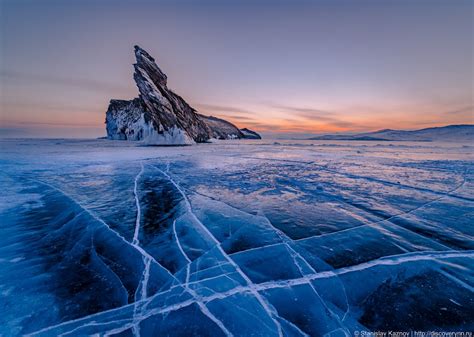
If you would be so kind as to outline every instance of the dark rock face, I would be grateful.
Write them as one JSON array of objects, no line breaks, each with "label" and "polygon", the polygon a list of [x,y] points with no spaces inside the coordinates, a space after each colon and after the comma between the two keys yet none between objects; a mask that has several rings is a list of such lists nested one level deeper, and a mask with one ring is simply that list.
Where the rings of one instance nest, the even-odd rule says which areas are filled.
[{"label": "dark rock face", "polygon": [[150,144],[165,145],[178,145],[191,144],[195,142],[204,142],[212,138],[223,139],[246,138],[245,134],[230,122],[214,117],[209,117],[198,114],[183,98],[176,94],[167,87],[167,77],[156,64],[154,59],[144,50],[135,45],[136,62],[134,66],[134,79],[139,90],[139,97],[130,101],[120,100],[111,100],[106,115],[107,138],[125,140],[140,140]]},{"label": "dark rock face", "polygon": [[257,133],[256,132],[251,130],[247,128],[244,128],[240,130],[244,136],[243,138],[250,139],[261,139],[261,136]]},{"label": "dark rock face", "polygon": [[244,134],[234,125],[231,123],[222,119],[216,117],[210,116],[199,115],[200,118],[207,124],[211,131],[211,137],[217,139],[232,139],[245,138]]},{"label": "dark rock face", "polygon": [[158,130],[162,129],[167,130],[175,126],[185,131],[195,142],[203,142],[209,139],[210,131],[206,124],[202,121],[191,107],[180,97],[167,88],[167,77],[159,68],[152,57],[146,51],[135,45],[135,52],[137,63],[133,65],[135,69],[134,78],[140,93],[140,98],[151,113],[150,116],[154,126]]}]

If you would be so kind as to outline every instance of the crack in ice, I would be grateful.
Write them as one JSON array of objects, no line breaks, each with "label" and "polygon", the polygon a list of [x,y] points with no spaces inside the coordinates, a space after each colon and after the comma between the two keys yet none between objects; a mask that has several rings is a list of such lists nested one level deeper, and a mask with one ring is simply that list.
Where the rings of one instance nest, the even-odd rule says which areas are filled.
[{"label": "crack in ice", "polygon": [[[408,229],[393,222],[390,220],[400,217],[411,214],[429,205],[437,202],[443,199],[448,197],[452,197],[451,194],[455,192],[461,188],[465,185],[466,181],[465,177],[463,177],[463,182],[459,185],[453,189],[447,192],[446,194],[422,204],[410,210],[396,214],[386,218],[377,221],[373,221],[362,225],[349,228],[333,232],[316,235],[294,240],[295,242],[299,241],[303,241],[308,239],[324,237],[334,235],[340,233],[354,230],[365,227],[370,227],[378,229],[382,229],[376,225],[376,227],[372,226],[388,221],[395,226],[404,230],[408,231],[413,234],[421,237],[425,239],[436,243],[442,246],[448,250],[450,250],[450,248],[442,244],[437,242],[432,239]],[[459,233],[454,231],[452,232]]]},{"label": "crack in ice", "polygon": [[[132,331],[135,337],[140,337],[140,325],[141,320],[136,319],[142,314],[142,310],[139,310],[140,301],[147,299],[147,288],[150,270],[150,263],[151,259],[147,257],[143,257],[144,265],[144,271],[139,286],[137,287],[136,294],[140,289],[138,300],[136,297],[134,308]],[[138,194],[138,181],[144,170],[144,166],[141,162],[141,169],[139,173],[135,178],[134,183],[134,194],[136,203],[137,213],[135,225],[135,230],[132,245],[141,249],[138,238],[140,228],[141,216],[141,209]],[[197,295],[193,290],[189,288],[187,282],[185,285],[186,290],[196,301],[201,311],[218,326],[223,331],[225,335],[230,337],[232,335],[227,329],[221,321],[217,319],[201,301],[200,302]],[[181,252],[189,264],[190,260],[183,250],[176,232],[176,220],[173,221],[173,230],[177,244]],[[166,170],[169,171],[169,162]],[[187,279],[189,278],[189,268],[188,270]],[[173,274],[173,278],[176,280]]]},{"label": "crack in ice", "polygon": [[144,171],[144,166],[142,162],[141,165],[141,169],[140,171],[135,178],[134,183],[134,194],[137,212],[135,224],[134,236],[133,237],[132,244],[134,245],[138,245],[139,243],[139,239],[138,239],[140,228],[141,214],[141,210],[138,193],[138,182],[140,178]]},{"label": "crack in ice", "polygon": [[180,193],[183,197],[186,207],[190,214],[204,231],[215,243],[217,248],[223,256],[236,270],[241,276],[248,284],[253,294],[265,310],[269,316],[274,322],[277,328],[280,337],[284,336],[282,330],[280,323],[274,318],[274,314],[278,316],[275,311],[270,309],[269,305],[262,297],[257,291],[253,290],[253,283],[248,277],[232,259],[225,252],[222,248],[219,242],[201,221],[197,217],[192,210],[192,208],[187,196],[182,189],[167,172],[166,172],[156,167],[155,168],[159,171],[168,178],[168,179],[175,187]]},{"label": "crack in ice", "polygon": [[[283,242],[267,245],[268,246],[253,248],[254,249],[260,249],[266,247],[270,247],[280,245],[282,244],[286,246],[292,258],[294,263],[297,267],[301,275],[306,275],[303,271],[302,267],[297,260],[298,257],[306,266],[309,269],[314,273],[316,272],[309,262],[299,253],[293,249],[291,245],[293,242],[293,240],[287,236],[284,232],[274,226],[266,216],[262,214],[257,215],[266,221],[267,225],[273,230],[282,241]],[[342,321],[344,321],[349,312],[349,305],[346,292],[345,287],[343,286],[347,309],[341,321],[341,319],[329,308],[311,282],[308,282],[308,284],[319,299],[323,305],[333,318],[342,326]],[[252,214],[245,212],[221,201],[217,200],[216,201],[224,204],[231,208],[235,209],[238,211],[252,216]],[[245,251],[253,250],[249,249]],[[216,199],[210,198],[214,200]]]},{"label": "crack in ice", "polygon": [[[276,311],[259,292],[271,289],[292,287],[305,284],[309,284],[323,305],[339,322],[341,326],[349,311],[349,305],[346,290],[342,281],[347,307],[341,322],[336,314],[329,309],[312,284],[313,280],[335,277],[349,273],[365,270],[378,266],[393,266],[409,262],[439,260],[455,258],[474,258],[474,251],[467,250],[462,252],[449,250],[441,252],[435,251],[413,252],[383,257],[360,264],[328,271],[316,272],[309,262],[297,251],[292,246],[296,240],[292,240],[283,232],[271,224],[268,218],[260,215],[284,242],[250,249],[245,251],[264,248],[282,244],[285,245],[295,265],[303,277],[280,281],[270,281],[258,284],[253,283],[229,255],[223,249],[220,243],[205,225],[201,222],[193,211],[192,206],[183,189],[169,174],[169,161],[164,172],[157,167],[153,167],[159,171],[172,183],[182,196],[185,205],[189,214],[216,245],[219,251],[225,259],[246,282],[245,286],[239,285],[229,290],[207,296],[200,296],[188,286],[221,277],[226,277],[235,282],[229,275],[233,273],[226,273],[198,281],[190,282],[191,272],[191,261],[181,245],[176,228],[176,220],[174,220],[172,230],[176,241],[176,245],[187,262],[186,269],[186,279],[184,285],[140,246],[138,238],[140,230],[141,211],[138,195],[138,186],[139,180],[144,171],[144,166],[141,162],[141,169],[134,181],[134,193],[137,210],[133,240],[129,242],[91,211],[60,189],[41,181],[37,182],[48,186],[64,195],[79,206],[85,212],[104,225],[112,232],[134,248],[141,254],[144,265],[144,269],[135,293],[135,303],[83,317],[39,330],[31,335],[40,334],[76,322],[81,322],[108,312],[112,312],[124,309],[128,307],[133,307],[133,317],[128,319],[107,321],[99,323],[94,321],[78,326],[62,335],[67,335],[89,326],[102,326],[119,322],[125,322],[123,326],[107,331],[105,335],[121,332],[131,328],[136,337],[140,335],[139,324],[145,319],[152,316],[177,310],[194,304],[229,337],[233,335],[226,327],[209,309],[207,303],[239,294],[249,293],[253,295],[258,301],[276,326],[281,337],[283,334],[279,319],[285,321],[303,335],[306,335],[297,326],[278,315]],[[174,279],[180,284],[173,285],[168,289],[148,297],[147,290],[152,262],[165,270]],[[147,306],[153,299],[181,286],[191,295],[191,299],[163,307],[148,309]],[[466,184],[466,178],[460,186],[437,198],[408,211],[362,226],[369,226],[377,224],[398,217],[409,214],[423,207],[449,196]],[[443,274],[467,289],[472,291],[472,287],[456,277],[442,270],[438,270]],[[326,333],[327,336],[334,332],[341,331],[347,334],[347,330],[341,327]],[[310,274],[304,271],[304,267],[312,270]],[[329,235],[340,232],[324,234]]]},{"label": "crack in ice", "polygon": [[173,232],[176,242],[177,246],[181,253],[188,263],[188,264],[192,262],[191,261],[187,255],[184,251],[180,243],[180,241],[176,231],[176,220],[174,220],[173,222],[172,229],[173,227]]},{"label": "crack in ice", "polygon": [[[258,291],[281,288],[287,288],[299,285],[306,284],[308,280],[312,280],[329,278],[382,265],[388,266],[424,260],[429,260],[459,258],[474,258],[474,250],[461,252],[454,251],[450,252],[420,252],[395,255],[382,258],[371,261],[354,266],[342,268],[330,271],[325,271],[299,278],[281,281],[271,281],[258,284],[243,286],[238,286],[225,292],[215,293],[213,295],[201,297],[199,300],[205,303],[218,299],[223,299],[237,294],[248,293],[252,293],[253,290]],[[161,308],[150,309],[145,313],[139,317],[140,321],[154,315],[178,310],[193,304],[197,303],[197,299],[191,299]],[[45,328],[30,334],[32,336],[40,334],[65,325],[93,318],[102,314],[118,311],[128,307],[133,306],[133,303],[125,306],[94,314],[58,324],[50,327]],[[170,289],[163,292],[157,293],[141,302],[149,303],[155,298],[162,295],[172,290]],[[104,322],[101,324],[106,324],[111,322]]]},{"label": "crack in ice", "polygon": [[[354,179],[361,179],[386,185],[396,187],[400,187],[408,189],[415,190],[421,192],[425,192],[439,195],[446,196],[448,192],[437,191],[426,188],[418,187],[409,185],[401,184],[394,182],[386,180],[379,179],[371,177],[358,175],[339,171],[334,169],[329,168],[325,165],[319,164],[314,161],[302,161],[292,160],[273,158],[266,158],[247,156],[243,156],[239,155],[238,158],[243,158],[256,160],[269,161],[286,162],[302,164],[306,165],[315,166],[327,172],[348,177]],[[451,195],[451,197],[458,199],[469,201],[474,201],[474,199],[466,197],[461,196]],[[225,157],[236,157],[234,156],[224,156]]]}]

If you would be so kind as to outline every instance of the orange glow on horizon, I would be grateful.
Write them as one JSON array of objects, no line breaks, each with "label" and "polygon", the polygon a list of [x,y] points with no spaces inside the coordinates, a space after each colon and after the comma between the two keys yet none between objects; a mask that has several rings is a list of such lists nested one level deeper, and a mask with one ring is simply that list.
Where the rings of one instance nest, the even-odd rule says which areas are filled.
[{"label": "orange glow on horizon", "polygon": [[[469,120],[473,122],[473,111],[472,107],[455,110],[451,108],[437,109],[431,106],[413,106],[404,108],[384,106],[384,109],[354,107],[344,109],[352,113],[320,111],[320,116],[314,116],[306,112],[312,109],[299,108],[295,111],[278,111],[257,107],[249,107],[239,108],[243,112],[228,115],[225,110],[213,112],[206,109],[198,109],[199,114],[212,115],[226,120],[241,128],[248,128],[258,132],[296,134],[300,133],[311,134],[373,131],[387,128],[394,129],[417,129],[454,124],[469,124]],[[104,121],[107,104],[103,104],[80,109],[38,105],[25,107],[21,105],[8,107],[8,113],[2,114],[0,125],[4,128],[15,127],[35,129],[46,128],[50,129],[73,128],[78,130],[82,128],[93,128],[97,130],[105,129]],[[440,113],[427,113],[436,110],[441,111]],[[306,113],[298,113],[299,109]],[[444,111],[454,111],[446,114]]]}]

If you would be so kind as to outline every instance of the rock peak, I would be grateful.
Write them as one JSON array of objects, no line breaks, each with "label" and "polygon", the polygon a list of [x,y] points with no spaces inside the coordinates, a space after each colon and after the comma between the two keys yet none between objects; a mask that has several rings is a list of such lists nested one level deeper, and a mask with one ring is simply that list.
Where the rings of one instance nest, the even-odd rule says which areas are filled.
[{"label": "rock peak", "polygon": [[134,65],[135,69],[135,73],[144,73],[153,81],[156,86],[167,86],[167,77],[157,65],[154,58],[143,49],[137,45],[134,46],[136,61]]},{"label": "rock peak", "polygon": [[139,46],[135,44],[134,49],[135,54],[136,56],[138,52],[139,53],[145,55],[146,55],[147,58],[154,62],[155,60],[148,52]]}]

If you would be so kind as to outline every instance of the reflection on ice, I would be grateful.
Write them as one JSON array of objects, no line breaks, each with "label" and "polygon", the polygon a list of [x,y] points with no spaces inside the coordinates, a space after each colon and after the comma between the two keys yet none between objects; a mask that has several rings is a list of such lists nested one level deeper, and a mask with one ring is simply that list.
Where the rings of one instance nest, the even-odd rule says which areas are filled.
[{"label": "reflection on ice", "polygon": [[0,335],[11,336],[28,334],[41,336],[62,335],[146,336],[163,335],[173,331],[173,335],[246,336],[348,336],[357,330],[470,330],[474,323],[474,230],[471,224],[474,212],[472,154],[467,147],[451,145],[409,144],[304,143],[278,144],[259,142],[207,144],[190,148],[141,148],[109,141],[24,141],[3,141],[1,184],[4,192],[0,198],[0,318]]}]

